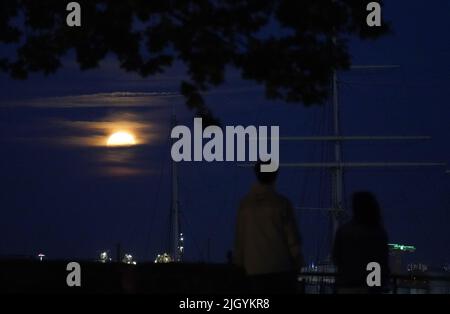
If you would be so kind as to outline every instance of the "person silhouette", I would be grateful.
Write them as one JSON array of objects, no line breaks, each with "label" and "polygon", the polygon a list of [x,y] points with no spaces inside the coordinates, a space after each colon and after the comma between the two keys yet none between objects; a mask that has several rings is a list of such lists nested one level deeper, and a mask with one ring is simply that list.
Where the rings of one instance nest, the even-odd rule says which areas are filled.
[{"label": "person silhouette", "polygon": [[[338,293],[378,293],[383,291],[383,287],[387,285],[390,271],[388,261],[389,257],[387,233],[383,225],[380,207],[376,198],[372,193],[365,191],[353,193],[352,202],[352,206],[353,216],[350,222],[343,225],[336,231],[332,254],[334,263],[337,268],[336,286]],[[367,276],[371,273],[367,269],[367,265],[372,262],[377,262],[381,268],[380,279],[381,277],[382,287],[369,287],[367,283]]]},{"label": "person silhouette", "polygon": [[296,288],[296,274],[300,270],[303,260],[301,250],[301,243],[293,208],[290,201],[285,197],[276,192],[274,187],[278,172],[261,172],[261,165],[270,162],[256,162],[255,171],[257,181],[246,196],[241,200],[237,215],[235,242],[233,261],[235,265],[241,267],[245,270],[250,293],[294,293]]}]

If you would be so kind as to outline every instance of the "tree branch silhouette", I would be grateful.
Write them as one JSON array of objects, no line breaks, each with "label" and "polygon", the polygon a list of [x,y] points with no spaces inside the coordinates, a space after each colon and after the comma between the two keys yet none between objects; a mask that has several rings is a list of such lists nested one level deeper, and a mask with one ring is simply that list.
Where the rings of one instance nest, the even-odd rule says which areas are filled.
[{"label": "tree branch silhouette", "polygon": [[205,124],[214,123],[214,117],[203,99],[201,93],[225,82],[225,68],[230,66],[239,70],[243,79],[256,82],[264,86],[268,98],[301,103],[307,106],[324,102],[328,95],[329,83],[332,71],[348,69],[351,61],[347,45],[348,40],[352,35],[363,39],[376,39],[389,31],[389,25],[383,21],[383,27],[369,28],[366,24],[366,6],[369,1],[353,0],[318,1],[314,0],[291,1],[287,0],[184,0],[180,1],[112,0],[88,0],[78,1],[82,8],[82,27],[71,28],[66,25],[66,6],[68,2],[63,0],[8,0],[0,2],[0,44],[14,46],[15,56],[0,55],[0,70],[17,79],[26,79],[30,73],[37,72],[51,75],[61,67],[61,60],[74,50],[80,69],[96,68],[105,57],[111,54],[116,56],[122,69],[147,77],[163,72],[177,60],[185,64],[190,79],[180,82],[181,93],[185,96],[187,106],[206,119]]}]

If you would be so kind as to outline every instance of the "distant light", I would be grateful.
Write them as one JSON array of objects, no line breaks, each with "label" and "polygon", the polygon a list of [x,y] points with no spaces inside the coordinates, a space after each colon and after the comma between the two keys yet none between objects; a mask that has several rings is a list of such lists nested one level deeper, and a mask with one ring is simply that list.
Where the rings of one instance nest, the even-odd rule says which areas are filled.
[{"label": "distant light", "polygon": [[45,259],[45,254],[41,253],[39,253],[38,256],[39,260],[42,261],[43,261],[44,257]]},{"label": "distant light", "polygon": [[136,261],[133,260],[133,256],[130,254],[125,254],[122,260],[123,263],[129,264],[136,265]]},{"label": "distant light", "polygon": [[428,270],[428,266],[424,264],[420,263],[416,264],[408,264],[407,268],[408,272],[427,272]]},{"label": "distant light", "polygon": [[410,252],[415,252],[417,247],[409,245],[395,244],[388,244],[388,245],[390,249],[395,251]]},{"label": "distant light", "polygon": [[103,263],[111,262],[112,260],[109,256],[108,251],[104,251],[100,253],[99,261]]},{"label": "distant light", "polygon": [[168,263],[172,262],[172,260],[171,256],[167,253],[162,253],[164,254],[158,254],[154,262],[155,263]]}]

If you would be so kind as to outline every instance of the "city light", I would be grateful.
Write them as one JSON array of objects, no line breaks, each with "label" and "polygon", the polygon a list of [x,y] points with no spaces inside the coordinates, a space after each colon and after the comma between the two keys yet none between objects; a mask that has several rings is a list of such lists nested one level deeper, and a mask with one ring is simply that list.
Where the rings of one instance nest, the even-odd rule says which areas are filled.
[{"label": "city light", "polygon": [[172,260],[171,256],[167,253],[162,253],[164,254],[158,254],[154,262],[155,263],[168,263],[172,262]]},{"label": "city light", "polygon": [[416,251],[416,247],[408,245],[394,244],[388,244],[389,248],[392,250],[408,252],[412,252]]},{"label": "city light", "polygon": [[138,262],[134,261],[133,256],[130,254],[125,254],[122,260],[123,263],[127,264],[136,265],[137,263]]},{"label": "city light", "polygon": [[103,263],[111,262],[112,260],[108,253],[108,251],[104,251],[100,253],[99,260],[102,264]]},{"label": "city light", "polygon": [[179,244],[178,248],[179,260],[177,261],[182,261],[183,256],[184,252],[184,237],[183,233],[180,233],[179,236]]}]

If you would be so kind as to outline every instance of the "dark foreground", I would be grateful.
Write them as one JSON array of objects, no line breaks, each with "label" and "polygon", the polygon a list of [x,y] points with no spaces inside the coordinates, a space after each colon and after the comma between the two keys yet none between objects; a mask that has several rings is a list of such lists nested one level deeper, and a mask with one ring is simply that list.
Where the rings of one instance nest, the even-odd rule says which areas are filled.
[{"label": "dark foreground", "polygon": [[81,269],[81,287],[68,287],[66,279],[70,272],[65,268],[70,261],[20,261],[0,261],[0,292],[5,293],[159,293],[164,294],[171,293],[178,294],[182,293],[197,294],[220,293],[235,293],[240,291],[244,278],[243,273],[232,266],[219,264],[160,264],[146,263],[135,265],[130,265],[118,263],[79,262]]},{"label": "dark foreground", "polygon": [[[0,293],[89,293],[96,293],[117,294],[128,293],[145,294],[204,295],[208,294],[229,295],[248,294],[248,283],[242,270],[227,264],[177,263],[162,264],[146,263],[131,265],[120,263],[79,262],[81,270],[80,274],[81,282],[81,287],[69,287],[66,280],[71,273],[67,268],[69,261],[4,260],[0,260]],[[392,275],[389,289],[384,292],[390,294],[450,294],[450,279],[449,275],[415,274]],[[301,280],[291,293],[322,294],[335,294],[334,273],[314,273],[302,273]]]}]

